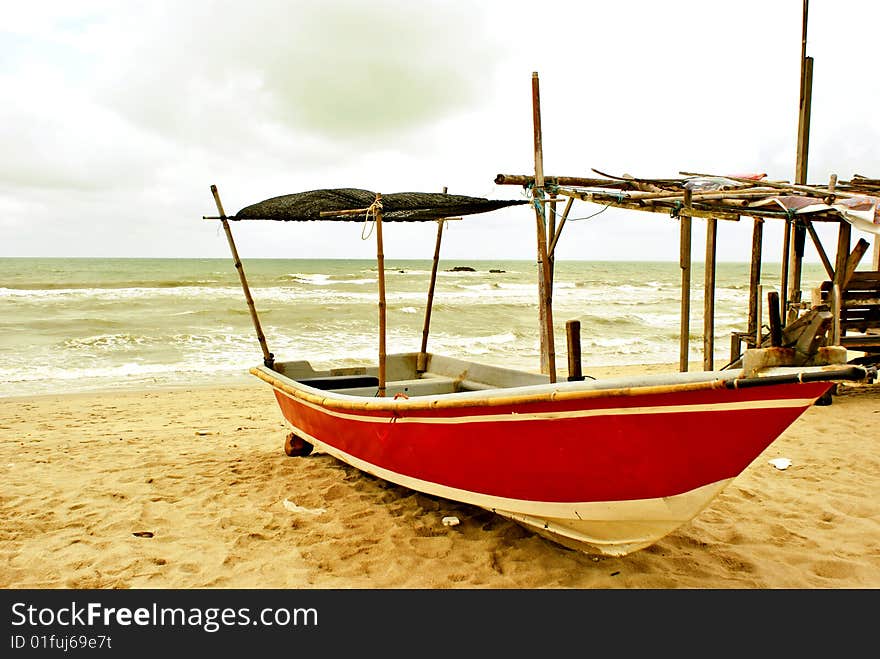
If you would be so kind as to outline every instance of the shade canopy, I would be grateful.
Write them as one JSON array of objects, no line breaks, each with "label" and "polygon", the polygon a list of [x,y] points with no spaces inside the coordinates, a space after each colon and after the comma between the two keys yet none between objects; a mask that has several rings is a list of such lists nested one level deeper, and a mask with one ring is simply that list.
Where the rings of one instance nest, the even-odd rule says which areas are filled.
[{"label": "shade canopy", "polygon": [[[322,216],[321,213],[367,209],[376,201],[376,192],[353,188],[315,190],[275,197],[247,206],[228,219],[234,220],[315,221],[359,221],[363,217],[356,215]],[[492,200],[484,198],[442,193],[402,192],[381,195],[383,221],[417,221],[436,220],[448,217],[483,213],[514,205],[527,204],[528,200]]]}]

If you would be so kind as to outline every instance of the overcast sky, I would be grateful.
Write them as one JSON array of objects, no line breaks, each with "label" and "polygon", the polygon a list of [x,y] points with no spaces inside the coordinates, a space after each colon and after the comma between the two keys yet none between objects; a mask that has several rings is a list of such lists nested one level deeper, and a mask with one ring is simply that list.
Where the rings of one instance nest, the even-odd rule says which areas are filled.
[{"label": "overcast sky", "polygon": [[[319,188],[356,187],[382,192],[439,191],[495,198],[523,198],[520,187],[494,185],[496,174],[533,174],[531,75],[539,72],[546,175],[592,176],[591,169],[643,177],[675,177],[682,171],[722,174],[765,172],[772,178],[794,180],[803,0],[657,1],[383,0],[268,0],[232,1],[0,0],[0,80],[4,97],[0,109],[0,256],[89,256],[228,257],[228,247],[218,222],[200,219],[217,213],[209,187],[216,183],[227,214],[265,198]],[[844,181],[856,174],[880,178],[880,83],[877,48],[880,2],[869,0],[811,0],[807,54],[815,58],[808,182],[825,183],[832,172]],[[664,215],[609,210],[596,217],[568,223],[558,248],[558,259],[678,259],[678,222]],[[241,257],[372,257],[375,242],[362,240],[358,224],[234,223],[233,228]],[[444,232],[444,258],[535,258],[534,216],[527,206],[466,218]],[[431,258],[435,227],[393,225],[385,230],[386,258]],[[719,227],[719,259],[749,260],[750,220]],[[767,222],[765,259],[772,262],[781,250],[781,223]],[[602,207],[576,201],[570,217],[587,217]],[[703,221],[694,224],[694,257],[702,260]],[[808,245],[807,260],[819,261]]]}]

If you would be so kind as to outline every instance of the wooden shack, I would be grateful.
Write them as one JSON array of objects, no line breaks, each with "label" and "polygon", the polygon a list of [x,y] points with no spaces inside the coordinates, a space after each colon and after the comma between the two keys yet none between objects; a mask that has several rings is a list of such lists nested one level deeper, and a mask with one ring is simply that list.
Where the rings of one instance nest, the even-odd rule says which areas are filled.
[{"label": "wooden shack", "polygon": [[[805,354],[824,346],[839,346],[866,353],[861,360],[874,364],[880,357],[880,179],[856,174],[849,180],[839,180],[833,173],[821,184],[806,184],[812,63],[802,48],[801,92],[795,182],[768,179],[764,173],[735,176],[703,172],[679,172],[679,177],[663,179],[615,176],[593,169],[590,176],[552,176],[544,173],[538,73],[532,73],[532,94],[535,160],[534,174],[497,174],[495,184],[522,186],[531,198],[536,220],[541,349],[541,370],[555,378],[556,371],[552,308],[554,251],[574,200],[629,210],[664,214],[680,221],[681,310],[680,371],[688,370],[691,276],[691,239],[694,219],[705,220],[706,242],[704,292],[703,369],[714,370],[714,317],[717,222],[752,218],[752,242],[747,326],[730,336],[730,361],[724,368],[737,364],[744,347],[774,346],[793,347]],[[766,221],[784,222],[780,293],[768,293],[765,317],[761,285],[763,230]],[[803,291],[801,273],[808,235],[829,277],[816,291]],[[833,252],[825,248],[815,227],[817,222],[837,225],[837,243]],[[854,243],[854,229],[874,236],[873,264],[857,271],[871,244],[862,236]],[[564,201],[564,209],[557,215],[556,206]]]}]

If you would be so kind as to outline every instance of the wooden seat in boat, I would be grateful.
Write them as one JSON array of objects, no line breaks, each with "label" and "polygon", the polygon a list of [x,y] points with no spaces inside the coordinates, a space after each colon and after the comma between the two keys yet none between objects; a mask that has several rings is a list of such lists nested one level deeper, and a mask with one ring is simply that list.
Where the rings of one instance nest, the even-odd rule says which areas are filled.
[{"label": "wooden seat in boat", "polygon": [[298,379],[297,382],[316,388],[324,390],[330,390],[356,388],[363,387],[377,387],[379,383],[378,377],[370,375],[333,375],[331,376],[326,376]]}]

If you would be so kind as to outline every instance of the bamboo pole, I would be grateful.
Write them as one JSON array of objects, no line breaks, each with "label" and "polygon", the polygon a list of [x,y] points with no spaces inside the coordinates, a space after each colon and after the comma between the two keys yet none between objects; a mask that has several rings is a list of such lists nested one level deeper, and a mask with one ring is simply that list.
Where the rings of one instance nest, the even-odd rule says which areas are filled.
[{"label": "bamboo pole", "polygon": [[384,397],[386,388],[386,300],[385,285],[384,252],[382,228],[382,196],[378,192],[373,207],[374,211],[377,246],[377,264],[379,300],[378,304],[379,320],[379,351],[378,374],[379,382],[377,396]]},{"label": "bamboo pole", "polygon": [[833,279],[834,273],[834,269],[830,261],[818,235],[811,221],[805,218],[802,220],[812,240],[824,267],[828,275],[829,279]]},{"label": "bamboo pole", "polygon": [[539,271],[538,276],[541,356],[541,372],[550,375],[550,382],[556,382],[555,355],[552,310],[552,287],[549,261],[547,251],[547,239],[544,197],[543,155],[538,72],[532,72],[532,94],[535,170],[535,185],[533,191],[533,198],[535,206]]},{"label": "bamboo pole", "polygon": [[[676,208],[671,202],[664,200],[662,204],[644,203],[638,200],[626,201],[621,201],[618,195],[608,192],[597,193],[580,190],[576,190],[564,188],[558,188],[559,194],[597,204],[632,210],[658,213],[671,214]],[[704,209],[692,207],[690,211],[692,217],[714,218],[719,220],[740,221],[739,208],[734,213],[731,209],[723,210],[718,208]],[[759,209],[749,209],[749,214],[760,215],[770,215],[775,216],[779,215],[781,211],[763,211]]]},{"label": "bamboo pole", "polygon": [[714,369],[714,333],[715,329],[714,322],[715,300],[717,220],[710,218],[707,222],[706,251],[704,281],[703,365],[705,371],[709,371]]},{"label": "bamboo pole", "polygon": [[553,236],[548,251],[550,258],[555,258],[555,249],[561,234],[561,232],[569,215],[570,210],[574,200],[572,197],[568,197],[568,198],[559,223]]},{"label": "bamboo pole", "polygon": [[553,240],[557,233],[556,220],[557,193],[551,191],[548,203],[548,224],[546,240],[547,240],[547,257],[549,265],[549,271],[550,275],[549,282],[549,287],[552,292],[555,275],[555,266],[554,249],[551,249],[551,244],[555,247]]},{"label": "bamboo pole", "polygon": [[691,261],[691,218],[687,213],[690,209],[690,190],[685,190],[685,204],[684,209],[680,215],[680,258],[681,280],[681,306],[680,329],[680,352],[679,371],[684,372],[688,371],[689,345],[690,303]]},{"label": "bamboo pole", "polygon": [[[766,180],[761,180],[760,185],[783,190],[802,192],[809,196],[817,197],[823,199],[828,196],[829,191],[820,187],[795,184],[783,182]],[[848,198],[863,197],[865,193],[853,192],[835,191],[835,196]],[[678,172],[682,175],[687,176],[710,177],[716,177],[722,175],[688,172]],[[755,183],[752,179],[743,178],[731,175],[723,175],[723,177],[735,181],[747,183]]]},{"label": "bamboo pole", "polygon": [[[420,351],[417,358],[417,372],[423,372],[426,370],[427,350],[427,346],[433,302],[436,281],[439,262],[439,258],[442,236],[444,225],[444,219],[437,220],[437,230],[435,246],[433,257],[424,321]],[[443,193],[447,193],[447,187],[444,186]]]},{"label": "bamboo pole", "polygon": [[270,368],[274,368],[274,355],[269,351],[249,288],[242,263],[238,254],[227,218],[220,199],[218,190],[216,185],[211,185],[211,190],[230,249],[245,297],[263,356],[264,365]]}]

